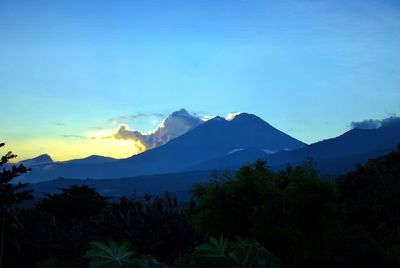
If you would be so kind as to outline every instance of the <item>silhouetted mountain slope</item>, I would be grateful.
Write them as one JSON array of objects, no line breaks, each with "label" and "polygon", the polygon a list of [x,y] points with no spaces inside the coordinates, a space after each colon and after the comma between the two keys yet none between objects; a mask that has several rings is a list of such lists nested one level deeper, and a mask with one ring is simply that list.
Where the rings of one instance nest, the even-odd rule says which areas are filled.
[{"label": "silhouetted mountain slope", "polygon": [[37,170],[25,177],[35,181],[53,179],[59,177],[88,178],[110,178],[157,174],[181,171],[202,162],[215,158],[221,157],[235,150],[243,148],[255,148],[266,149],[270,151],[276,151],[299,148],[306,145],[278,130],[256,116],[248,114],[240,114],[230,121],[220,117],[214,118],[202,124],[190,131],[164,145],[126,159],[109,162],[97,163],[90,162],[83,165],[81,160],[58,163],[44,169]]},{"label": "silhouetted mountain slope", "polygon": [[31,159],[27,159],[19,162],[19,163],[24,165],[27,166],[33,165],[44,164],[53,163],[53,161],[51,157],[47,154],[43,154]]},{"label": "silhouetted mountain slope", "polygon": [[[104,195],[115,196],[127,195],[131,197],[134,193],[140,198],[144,193],[161,194],[166,191],[173,193],[178,193],[182,200],[186,198],[191,187],[194,183],[205,182],[209,180],[215,170],[234,170],[245,164],[260,158],[267,159],[269,165],[274,169],[283,169],[289,164],[300,164],[309,158],[313,158],[320,172],[333,175],[340,174],[353,169],[355,164],[364,163],[370,158],[385,154],[394,149],[400,142],[400,124],[393,124],[376,129],[353,129],[335,138],[322,141],[298,149],[270,154],[278,148],[272,146],[268,149],[268,141],[260,140],[259,143],[255,142],[256,136],[251,139],[244,133],[234,130],[236,126],[230,122],[218,117],[205,124],[205,130],[199,127],[161,147],[127,159],[100,163],[96,163],[103,158],[94,157],[87,159],[62,163],[44,164],[45,169],[38,169],[45,176],[80,178],[115,178],[102,180],[95,179],[79,180],[60,179],[31,185],[37,195],[48,193],[54,193],[58,189],[74,184],[87,184],[91,187],[94,187]],[[206,156],[215,156],[195,165],[190,164]],[[144,174],[148,173],[153,174],[158,173],[161,175],[141,176],[134,176],[140,172]],[[118,178],[130,173],[132,178],[120,179]],[[222,138],[227,136],[227,127],[232,134],[226,139]],[[164,174],[172,169],[179,171],[174,173]],[[191,140],[200,140],[198,144],[192,144]],[[249,145],[260,144],[254,148]],[[243,137],[248,139],[237,139]],[[187,169],[183,173],[182,169]],[[211,135],[209,139],[207,135]]]},{"label": "silhouetted mountain slope", "polygon": [[118,161],[118,159],[110,158],[112,157],[107,157],[96,155],[92,155],[90,156],[85,158],[66,161],[63,163],[75,164],[73,163],[80,164],[91,164],[106,163]]},{"label": "silhouetted mountain slope", "polygon": [[267,154],[264,149],[253,148],[244,149],[236,152],[231,153],[219,158],[215,158],[201,163],[191,167],[186,170],[192,170],[223,170],[236,169],[242,165],[251,163],[259,159],[264,159]]},{"label": "silhouetted mountain slope", "polygon": [[[94,188],[103,195],[112,197],[129,196],[134,196],[140,199],[147,193],[154,195],[161,195],[167,191],[178,197],[182,201],[188,200],[190,196],[190,190],[194,184],[207,182],[212,178],[215,173],[214,171],[191,171],[189,172],[173,173],[148,176],[141,176],[130,178],[100,179],[59,179],[31,184],[30,188],[34,190],[34,196],[40,198],[47,194],[52,194],[60,191],[60,189],[76,184],[81,185],[87,185]],[[318,161],[318,168],[333,174],[346,172],[342,169],[353,170],[355,162],[361,163],[365,163],[367,159],[375,156],[387,154],[382,151],[374,151],[369,154],[370,156],[366,158],[366,154],[355,155],[351,155],[340,158],[332,159],[325,159]],[[249,149],[241,152],[265,153],[260,150]],[[276,169],[285,169],[287,164],[279,166],[275,166]]]},{"label": "silhouetted mountain slope", "polygon": [[219,117],[212,119],[174,140],[160,147],[132,157],[124,161],[128,162],[131,161],[136,165],[149,168],[148,172],[155,172],[150,169],[155,166],[158,172],[166,172],[170,170],[177,170],[187,168],[194,164],[199,163],[205,160],[225,155],[236,149],[243,148],[261,148],[273,151],[278,151],[286,149],[294,149],[304,146],[305,144],[293,138],[274,128],[256,116],[247,114],[239,114],[231,122]]},{"label": "silhouetted mountain slope", "polygon": [[304,161],[308,156],[317,160],[341,158],[346,156],[361,155],[379,151],[386,152],[393,150],[400,141],[400,124],[393,124],[393,125],[381,127],[376,129],[360,129],[356,128],[349,131],[340,136],[315,143],[303,148],[289,152],[282,152],[271,155],[267,158],[270,164],[272,165]]},{"label": "silhouetted mountain slope", "polygon": [[101,195],[112,197],[117,197],[124,196],[142,198],[147,193],[153,195],[162,195],[166,192],[173,193],[181,197],[179,200],[186,200],[189,195],[189,192],[193,184],[208,182],[212,176],[212,173],[207,171],[203,172],[174,173],[149,176],[142,176],[131,178],[122,178],[98,180],[94,179],[58,179],[36,183],[29,185],[29,188],[34,190],[34,196],[38,198],[44,197],[45,194],[52,194],[60,192],[60,189],[76,184],[77,185],[87,185],[96,189]]},{"label": "silhouetted mountain slope", "polygon": [[265,154],[260,150],[256,151],[252,150],[245,150],[210,161],[205,162],[188,169],[192,170],[219,169],[232,169],[237,168],[246,163],[254,161],[261,158],[267,160],[269,165],[275,169],[285,167],[289,164],[300,164],[310,158],[315,161],[319,170],[325,173],[336,174],[351,170],[355,164],[365,162],[368,158],[391,152],[400,142],[400,124],[396,123],[375,129],[361,129],[355,128],[335,138],[324,140],[296,150],[278,152],[274,154]]}]

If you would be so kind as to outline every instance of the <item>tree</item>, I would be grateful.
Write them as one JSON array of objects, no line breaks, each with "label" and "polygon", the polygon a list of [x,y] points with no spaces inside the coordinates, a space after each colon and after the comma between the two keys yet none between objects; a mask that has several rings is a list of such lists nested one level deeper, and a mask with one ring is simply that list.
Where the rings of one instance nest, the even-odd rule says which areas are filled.
[{"label": "tree", "polygon": [[337,235],[340,231],[343,214],[336,189],[334,184],[323,180],[318,176],[312,166],[308,165],[296,167],[289,167],[284,171],[279,173],[273,172],[266,167],[266,162],[259,161],[254,164],[242,167],[237,173],[235,177],[216,180],[208,184],[196,186],[193,190],[194,200],[196,204],[192,217],[192,221],[196,229],[202,234],[218,235],[222,233],[231,239],[237,236],[247,238],[254,238],[275,255],[281,259],[285,267],[323,267],[329,259],[329,251],[335,242]]},{"label": "tree", "polygon": [[[9,169],[3,166],[7,164],[9,160],[18,157],[11,152],[7,152],[2,158],[1,156],[0,167],[3,167],[0,173],[0,207],[1,229],[0,268],[2,267],[3,260],[4,246],[5,237],[6,231],[6,223],[8,219],[13,217],[15,212],[16,205],[25,200],[32,198],[32,190],[22,190],[28,186],[28,183],[23,183],[19,182],[16,184],[12,184],[11,181],[15,178],[22,174],[26,173],[30,171],[30,169],[23,166],[22,164],[18,166],[14,165]],[[6,144],[0,142],[0,147],[2,147]]]},{"label": "tree", "polygon": [[88,243],[93,240],[97,239],[98,230],[101,223],[97,222],[97,218],[108,205],[107,198],[100,195],[96,190],[85,185],[80,186],[76,185],[71,186],[60,190],[62,193],[50,194],[45,198],[37,203],[32,212],[26,211],[23,231],[24,237],[31,237],[26,242],[25,246],[28,248],[38,244],[42,247],[35,253],[32,249],[33,256],[40,256],[47,257],[52,256],[62,258],[69,260],[73,259],[78,260]]},{"label": "tree", "polygon": [[195,185],[192,190],[193,198],[196,208],[192,216],[192,221],[199,232],[204,234],[209,233],[210,235],[217,236],[222,233],[229,238],[233,238],[236,236],[245,237],[249,237],[249,219],[254,207],[264,202],[266,193],[270,196],[276,189],[276,174],[272,172],[266,167],[266,162],[259,161],[254,164],[242,167],[237,173],[235,177],[225,174],[221,177],[217,177],[208,184],[203,184]]},{"label": "tree", "polygon": [[178,206],[176,198],[172,197],[166,193],[164,197],[154,197],[148,196],[146,202],[142,203],[136,200],[121,198],[119,202],[112,203],[110,209],[106,211],[105,210],[101,233],[107,233],[112,238],[118,241],[130,241],[139,253],[151,255],[163,262],[170,263],[177,258],[185,254],[194,243],[195,235],[184,210]]},{"label": "tree", "polygon": [[371,159],[366,163],[362,165],[358,165],[355,170],[344,175],[338,179],[338,185],[341,192],[343,201],[346,207],[347,215],[347,224],[352,225],[358,225],[371,234],[372,238],[376,240],[380,246],[384,248],[387,256],[391,255],[396,263],[400,266],[400,145],[396,150],[386,155]]},{"label": "tree", "polygon": [[78,186],[80,185],[74,185],[61,189],[62,193],[56,194],[48,194],[47,197],[38,203],[37,207],[41,210],[52,216],[58,225],[60,224],[69,226],[74,223],[80,222],[98,214],[108,206],[107,198],[102,196],[93,188],[91,188],[86,185]]}]

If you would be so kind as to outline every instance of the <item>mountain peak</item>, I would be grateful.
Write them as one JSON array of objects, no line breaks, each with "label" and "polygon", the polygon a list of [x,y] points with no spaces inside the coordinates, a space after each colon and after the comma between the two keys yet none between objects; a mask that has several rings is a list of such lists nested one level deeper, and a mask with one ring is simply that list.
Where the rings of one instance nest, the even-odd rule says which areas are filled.
[{"label": "mountain peak", "polygon": [[222,117],[218,116],[216,116],[214,117],[207,121],[226,121],[226,119]]},{"label": "mountain peak", "polygon": [[272,126],[259,117],[253,114],[245,113],[241,113],[237,115],[230,121],[230,122],[234,124],[238,124],[242,125],[243,124],[248,125],[246,124],[255,125],[264,125],[272,127]]},{"label": "mountain peak", "polygon": [[232,121],[237,120],[242,120],[246,119],[247,120],[251,119],[253,120],[255,119],[260,120],[262,119],[257,116],[253,114],[247,113],[240,113],[236,115],[235,115],[233,119],[232,120]]},{"label": "mountain peak", "polygon": [[19,162],[26,165],[32,165],[48,163],[53,163],[53,161],[49,154],[43,154],[34,158],[23,160]]},{"label": "mountain peak", "polygon": [[190,114],[185,108],[181,108],[180,110],[174,112],[169,116],[183,116],[190,115]]}]

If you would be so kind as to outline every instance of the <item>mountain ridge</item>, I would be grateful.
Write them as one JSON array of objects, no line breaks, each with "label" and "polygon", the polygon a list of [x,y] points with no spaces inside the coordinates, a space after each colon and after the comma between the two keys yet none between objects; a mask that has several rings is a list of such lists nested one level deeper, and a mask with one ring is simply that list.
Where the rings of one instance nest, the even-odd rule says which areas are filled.
[{"label": "mountain ridge", "polygon": [[[188,169],[189,170],[203,170],[207,168],[237,168],[242,165],[260,159],[265,159],[271,167],[283,167],[289,164],[294,165],[300,164],[310,158],[317,162],[324,163],[325,168],[329,166],[329,162],[335,162],[338,167],[337,172],[329,171],[329,173],[338,173],[347,171],[356,164],[365,161],[370,157],[374,157],[380,154],[388,153],[400,143],[400,123],[388,125],[373,129],[368,129],[354,128],[336,137],[323,140],[295,150],[278,152],[273,154],[264,154],[261,150],[255,151],[246,150],[229,155],[203,163]],[[348,159],[347,163],[343,159]],[[342,164],[338,164],[341,160]]]},{"label": "mountain ridge", "polygon": [[128,177],[143,175],[152,175],[156,174],[181,171],[194,165],[216,157],[225,155],[229,152],[238,148],[250,148],[254,147],[276,151],[299,148],[305,146],[306,144],[298,140],[275,128],[257,116],[249,114],[240,114],[231,120],[218,117],[209,120],[163,145],[125,159],[105,161],[96,163],[91,162],[82,164],[83,160],[79,160],[55,163],[52,167],[48,167],[44,169],[35,170],[25,178],[31,178],[35,177],[45,179],[53,179],[59,177],[95,178]]}]

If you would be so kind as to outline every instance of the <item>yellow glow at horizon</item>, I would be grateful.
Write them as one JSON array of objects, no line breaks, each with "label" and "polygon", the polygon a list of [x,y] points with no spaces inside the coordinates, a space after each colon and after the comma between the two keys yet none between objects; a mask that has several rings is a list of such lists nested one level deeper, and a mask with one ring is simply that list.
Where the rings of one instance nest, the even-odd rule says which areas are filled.
[{"label": "yellow glow at horizon", "polygon": [[25,159],[32,158],[45,153],[49,154],[54,161],[62,161],[83,158],[93,155],[98,155],[116,158],[126,158],[144,151],[145,146],[138,141],[128,140],[119,140],[112,138],[74,139],[52,139],[39,138],[35,139],[29,139],[21,141],[11,141],[7,142],[3,152],[11,151],[19,156],[14,162],[17,162]]}]

